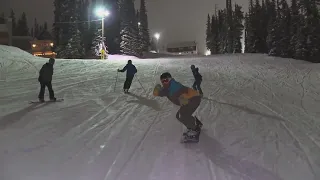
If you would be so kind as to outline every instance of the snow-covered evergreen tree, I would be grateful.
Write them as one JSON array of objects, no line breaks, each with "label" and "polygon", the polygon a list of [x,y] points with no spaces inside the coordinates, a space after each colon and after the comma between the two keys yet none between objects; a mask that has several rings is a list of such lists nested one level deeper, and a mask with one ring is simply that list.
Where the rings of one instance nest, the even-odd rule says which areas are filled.
[{"label": "snow-covered evergreen tree", "polygon": [[140,11],[138,12],[139,18],[138,20],[139,24],[139,33],[141,41],[141,50],[142,52],[146,52],[149,51],[150,43],[150,37],[148,25],[148,19],[146,7],[145,2],[145,0],[141,0],[140,5]]},{"label": "snow-covered evergreen tree", "polygon": [[268,54],[271,55],[275,56],[275,55],[279,54],[277,50],[278,43],[279,37],[279,18],[278,20],[279,14],[276,12],[278,12],[276,9],[276,4],[274,0],[269,4],[269,10],[270,8],[269,15],[271,16],[270,19],[268,26],[268,31],[267,42],[268,50],[269,50]]},{"label": "snow-covered evergreen tree", "polygon": [[209,13],[207,16],[206,31],[206,48],[210,50],[212,53],[212,40],[213,40],[211,32],[211,21]]},{"label": "snow-covered evergreen tree", "polygon": [[210,48],[211,54],[218,54],[219,52],[219,45],[218,41],[219,35],[219,31],[217,15],[216,10],[213,16],[212,14],[211,21],[211,49]]},{"label": "snow-covered evergreen tree", "polygon": [[290,31],[290,38],[289,53],[291,57],[295,57],[295,51],[296,51],[295,47],[297,43],[297,38],[299,26],[300,19],[299,18],[299,10],[297,2],[297,0],[291,0],[291,9],[290,7],[291,12],[291,16]]},{"label": "snow-covered evergreen tree", "polygon": [[77,59],[82,58],[85,54],[84,48],[82,44],[81,43],[81,33],[76,26],[73,26],[71,31],[74,32],[68,42],[65,49],[67,56],[66,58]]},{"label": "snow-covered evergreen tree", "polygon": [[120,5],[121,30],[120,32],[121,38],[120,49],[123,54],[138,56],[138,57],[142,55],[141,48],[141,44],[139,38],[138,21],[137,23],[136,17],[133,0],[121,0]]},{"label": "snow-covered evergreen tree", "polygon": [[62,20],[61,13],[62,13],[61,9],[62,4],[62,0],[54,0],[54,14],[53,31],[53,38],[55,42],[54,44],[54,48],[52,49],[56,50],[54,49],[60,45],[61,28],[61,24],[60,21]]},{"label": "snow-covered evergreen tree", "polygon": [[59,41],[60,39],[60,43],[58,46],[57,51],[58,57],[63,58],[82,58],[84,54],[84,49],[81,43],[81,34],[79,30],[79,12],[80,4],[79,0],[62,0],[61,9],[61,14],[60,19],[65,22],[70,22],[68,23],[64,23],[59,26],[61,28]]},{"label": "snow-covered evergreen tree", "polygon": [[278,16],[279,22],[279,38],[281,38],[276,41],[278,41],[277,46],[278,55],[282,57],[290,57],[289,53],[290,53],[289,47],[290,45],[290,30],[291,16],[289,7],[286,1],[287,0],[281,0],[280,4],[279,5],[279,18]]},{"label": "snow-covered evergreen tree", "polygon": [[242,51],[242,47],[241,40],[244,27],[242,22],[244,18],[243,13],[241,9],[242,7],[236,4],[235,3],[235,8],[233,16],[233,27],[234,25],[233,34],[233,53],[241,53]]}]

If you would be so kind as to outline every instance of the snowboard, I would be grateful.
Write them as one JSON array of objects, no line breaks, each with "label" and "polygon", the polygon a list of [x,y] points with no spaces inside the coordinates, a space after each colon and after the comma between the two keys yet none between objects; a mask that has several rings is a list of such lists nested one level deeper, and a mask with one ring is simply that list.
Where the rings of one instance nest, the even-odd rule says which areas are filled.
[{"label": "snowboard", "polygon": [[44,103],[57,102],[61,102],[65,100],[62,98],[60,99],[56,99],[56,101],[49,100],[47,101],[42,102],[40,101],[30,101],[29,104],[31,104],[40,103],[38,104]]}]

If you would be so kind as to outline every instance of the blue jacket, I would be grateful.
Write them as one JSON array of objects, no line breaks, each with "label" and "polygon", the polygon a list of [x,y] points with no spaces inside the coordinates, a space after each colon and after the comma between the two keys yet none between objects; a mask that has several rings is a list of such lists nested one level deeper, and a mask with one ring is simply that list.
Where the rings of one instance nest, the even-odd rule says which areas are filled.
[{"label": "blue jacket", "polygon": [[126,70],[126,76],[134,76],[137,71],[136,67],[132,64],[128,64],[121,70],[119,71],[121,72],[125,72]]},{"label": "blue jacket", "polygon": [[173,79],[172,78],[169,84],[169,87],[166,88],[161,86],[162,85],[158,85],[154,88],[153,95],[156,96],[164,97],[165,96],[173,103],[180,106],[184,104],[182,101],[188,100],[196,96],[199,96],[198,92],[190,88],[185,86],[178,82]]}]

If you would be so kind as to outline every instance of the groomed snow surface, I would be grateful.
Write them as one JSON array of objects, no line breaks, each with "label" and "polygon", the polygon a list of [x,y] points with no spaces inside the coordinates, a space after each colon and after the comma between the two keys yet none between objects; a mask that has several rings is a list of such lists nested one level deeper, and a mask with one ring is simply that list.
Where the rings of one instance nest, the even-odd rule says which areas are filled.
[{"label": "groomed snow surface", "polygon": [[[258,54],[223,55],[203,57],[188,57],[143,59],[121,56],[111,56],[109,60],[55,60],[53,86],[57,98],[65,98],[64,102],[29,105],[28,101],[37,99],[39,84],[37,80],[39,68],[49,59],[35,57],[16,48],[4,46],[0,46],[0,61],[1,65],[0,90],[0,180],[320,180],[320,65],[294,60],[270,57]],[[153,97],[152,92],[154,85],[159,82],[160,73],[169,71],[175,79],[188,86],[192,86],[193,78],[190,68],[191,63],[198,66],[203,77],[202,87],[205,94],[200,106],[195,114],[204,122],[199,144],[181,144],[180,139],[185,127],[174,118],[178,108],[165,98]],[[120,73],[115,87],[117,70],[125,65],[128,59],[132,59],[138,70],[138,76],[134,79],[131,90],[133,95],[122,94],[122,88],[126,73]],[[45,97],[48,99],[48,90]]]}]

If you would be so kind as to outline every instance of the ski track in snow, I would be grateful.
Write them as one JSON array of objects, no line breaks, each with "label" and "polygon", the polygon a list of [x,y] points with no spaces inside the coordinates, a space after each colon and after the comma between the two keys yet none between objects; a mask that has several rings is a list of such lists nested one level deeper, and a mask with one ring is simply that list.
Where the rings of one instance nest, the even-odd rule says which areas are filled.
[{"label": "ski track in snow", "polygon": [[[133,82],[130,94],[122,94],[122,88],[125,77],[125,73],[118,73],[118,79],[115,87],[116,70],[123,67],[130,57],[116,55],[110,56],[111,60],[57,60],[55,65],[53,87],[57,98],[65,98],[64,102],[29,105],[28,101],[37,99],[39,87],[37,80],[38,71],[47,59],[34,57],[16,48],[4,46],[0,46],[1,79],[0,84],[0,164],[0,173],[3,180],[21,179],[28,180],[40,179],[47,180],[65,179],[72,180],[161,180],[165,179],[186,180],[192,179],[225,180],[320,180],[320,124],[319,119],[320,65],[300,61],[270,57],[258,54],[221,55],[202,57],[162,58],[156,59],[133,59],[133,63],[138,67],[138,73]],[[205,96],[195,114],[202,120],[204,125],[199,144],[181,144],[180,140],[184,127],[174,118],[178,108],[165,98],[152,97],[152,89],[159,81],[160,74],[167,71],[171,73],[175,79],[188,86],[192,86],[193,78],[190,68],[191,63],[198,66],[203,77],[202,87]]]}]

